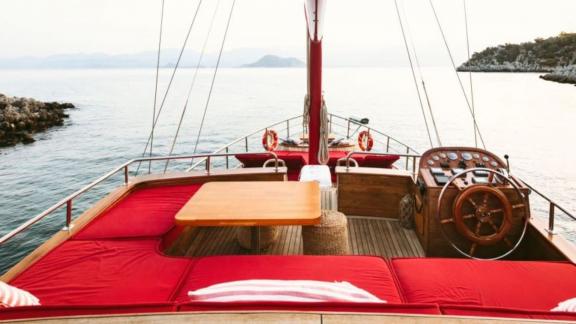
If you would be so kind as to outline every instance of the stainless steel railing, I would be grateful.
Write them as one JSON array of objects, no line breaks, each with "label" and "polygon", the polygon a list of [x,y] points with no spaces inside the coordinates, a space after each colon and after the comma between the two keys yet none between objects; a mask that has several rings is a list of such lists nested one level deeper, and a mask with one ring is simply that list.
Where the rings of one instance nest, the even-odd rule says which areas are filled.
[{"label": "stainless steel railing", "polygon": [[[211,167],[211,159],[217,157],[227,157],[230,155],[245,155],[250,153],[236,153],[232,154],[220,153],[218,154],[202,154],[175,156],[153,157],[146,157],[133,159],[128,161],[93,181],[84,187],[61,200],[36,216],[28,220],[16,228],[0,238],[0,246],[4,244],[17,235],[51,214],[60,208],[66,205],[66,213],[64,230],[69,230],[72,220],[72,209],[74,199],[87,192],[99,184],[122,171],[124,175],[124,186],[128,185],[130,176],[129,169],[130,165],[141,162],[156,161],[181,160],[186,160],[198,158],[204,158],[206,163],[205,172],[210,175]],[[275,172],[278,172],[279,162],[278,156],[273,152],[264,152],[272,157]]]},{"label": "stainless steel railing", "polygon": [[411,172],[414,180],[416,179],[418,174],[418,169],[417,162],[422,156],[418,154],[408,154],[410,153],[402,154],[385,153],[371,152],[358,151],[354,151],[347,154],[345,158],[345,162],[346,170],[349,171],[350,167],[350,161],[354,155],[363,154],[367,154],[379,156],[395,155],[405,159],[405,170],[409,170],[410,160],[412,163]]},{"label": "stainless steel railing", "polygon": [[[399,155],[404,155],[408,154],[419,155],[419,152],[391,136],[364,124],[350,118],[346,118],[335,114],[329,114],[329,132],[350,140],[357,133],[363,130],[367,130],[374,135],[374,141],[382,147],[381,151],[387,153],[393,153]],[[288,138],[297,134],[301,134],[306,132],[306,125],[303,124],[303,115],[298,115],[257,130],[249,134],[239,138],[217,149],[212,153],[248,152],[251,148],[251,144],[255,143],[258,145],[262,142],[259,137],[264,130],[269,129],[275,129],[279,135]],[[190,165],[189,171],[200,166],[206,161],[202,159]],[[230,164],[229,157],[226,160],[227,168]]]},{"label": "stainless steel railing", "polygon": [[569,212],[564,208],[548,197],[527,183],[522,181],[524,185],[526,185],[532,192],[536,194],[543,199],[548,203],[548,226],[547,230],[551,235],[558,234],[554,231],[555,227],[556,209],[558,209],[564,213],[567,216],[576,222],[576,216]]}]

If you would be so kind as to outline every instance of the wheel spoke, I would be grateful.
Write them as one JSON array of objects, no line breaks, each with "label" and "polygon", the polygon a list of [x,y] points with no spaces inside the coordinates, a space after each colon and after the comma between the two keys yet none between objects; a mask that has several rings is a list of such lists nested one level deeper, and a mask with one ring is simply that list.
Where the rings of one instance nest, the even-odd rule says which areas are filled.
[{"label": "wheel spoke", "polygon": [[475,214],[468,214],[461,217],[464,219],[470,219],[475,217]]},{"label": "wheel spoke", "polygon": [[483,204],[486,205],[488,201],[489,197],[489,193],[488,192],[484,194],[483,200]]},{"label": "wheel spoke", "polygon": [[525,204],[521,203],[519,204],[512,205],[513,210],[514,209],[523,208],[525,207]]},{"label": "wheel spoke", "polygon": [[447,218],[449,219],[444,219],[440,221],[441,223],[442,224],[446,224],[455,222],[454,221],[454,219],[452,218]]},{"label": "wheel spoke", "polygon": [[489,211],[489,214],[492,215],[505,211],[501,208],[497,209],[493,209]]},{"label": "wheel spoke", "polygon": [[488,219],[488,222],[490,225],[495,231],[497,233],[499,232],[499,228],[496,226],[492,220],[493,219]]},{"label": "wheel spoke", "polygon": [[477,247],[477,243],[473,243],[471,247],[469,252],[470,256],[473,256],[475,253]]},{"label": "wheel spoke", "polygon": [[482,222],[478,222],[476,226],[475,233],[477,235],[479,235],[481,227],[483,223]]},{"label": "wheel spoke", "polygon": [[473,198],[468,198],[467,200],[474,208],[478,208],[476,202],[473,202],[475,201],[471,199]]}]

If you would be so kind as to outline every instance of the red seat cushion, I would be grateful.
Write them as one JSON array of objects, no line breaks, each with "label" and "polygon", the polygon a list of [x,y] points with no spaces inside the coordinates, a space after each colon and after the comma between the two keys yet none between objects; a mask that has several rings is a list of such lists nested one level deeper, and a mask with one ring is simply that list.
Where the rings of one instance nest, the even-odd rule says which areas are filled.
[{"label": "red seat cushion", "polygon": [[238,159],[244,166],[245,167],[249,168],[256,167],[262,167],[265,161],[272,158],[273,157],[269,154],[263,153],[256,153],[252,154],[249,154],[235,155],[236,159]]},{"label": "red seat cushion", "polygon": [[373,155],[367,154],[362,163],[358,161],[361,167],[384,168],[392,168],[393,163],[399,160],[400,157],[397,155]]},{"label": "red seat cushion", "polygon": [[150,304],[119,305],[78,305],[56,306],[33,306],[4,309],[0,309],[0,320],[28,319],[37,318],[57,317],[78,316],[98,315],[121,314],[155,313],[162,312],[170,312],[176,310],[176,306],[172,303],[156,303]]},{"label": "red seat cushion", "polygon": [[408,259],[392,259],[392,268],[398,280],[401,292],[406,301],[410,303],[436,303],[442,305],[471,305],[493,307],[498,307],[548,311],[554,307],[560,302],[573,297],[576,291],[576,268],[573,264],[556,262],[518,261],[486,261],[458,259],[410,258]]},{"label": "red seat cushion", "polygon": [[467,306],[455,305],[453,306],[442,306],[440,307],[443,314],[447,315],[460,316],[494,317],[507,318],[515,318],[534,319],[549,320],[572,321],[576,321],[576,313],[564,312],[538,311],[504,308],[489,307]]},{"label": "red seat cushion", "polygon": [[110,240],[106,241],[68,241],[59,246],[10,282],[15,286],[29,291],[39,298],[42,305],[101,305],[171,302],[173,295],[191,263],[191,259],[164,257],[157,252],[158,240]]},{"label": "red seat cushion", "polygon": [[173,227],[175,215],[186,202],[195,194],[202,184],[192,184],[190,185],[166,186],[151,188],[139,189],[131,193],[80,231],[73,239],[84,240],[91,240],[117,238],[156,237],[163,235]]},{"label": "red seat cushion", "polygon": [[250,302],[221,303],[215,302],[192,302],[182,304],[178,307],[179,311],[197,312],[216,311],[260,311],[264,310],[269,311],[291,311],[314,312],[351,312],[374,313],[389,313],[412,314],[441,315],[440,308],[436,305],[414,304],[393,304],[387,303],[383,304],[365,303],[338,303],[330,302],[308,303],[271,302],[259,302],[258,303]]},{"label": "red seat cushion", "polygon": [[382,258],[376,257],[352,256],[219,256],[200,258],[196,259],[192,269],[188,275],[177,295],[177,302],[189,302],[187,292],[219,283],[231,281],[253,279],[304,280],[337,281],[346,281],[360,288],[365,290],[390,303],[397,303],[401,302],[395,283],[387,264]]}]

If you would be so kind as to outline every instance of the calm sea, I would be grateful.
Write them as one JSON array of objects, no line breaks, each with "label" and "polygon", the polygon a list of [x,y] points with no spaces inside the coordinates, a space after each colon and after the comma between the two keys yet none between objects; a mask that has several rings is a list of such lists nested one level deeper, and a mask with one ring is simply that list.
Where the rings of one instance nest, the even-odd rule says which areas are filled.
[{"label": "calm sea", "polygon": [[[154,70],[87,70],[0,70],[0,93],[35,98],[39,100],[73,102],[79,109],[69,111],[70,118],[65,125],[37,135],[35,143],[0,150],[0,236],[119,164],[142,153],[151,125],[154,90]],[[474,74],[474,95],[478,121],[488,149],[500,155],[509,154],[512,172],[548,195],[570,211],[576,211],[576,156],[573,136],[576,125],[576,87],[539,80],[537,74],[490,74]],[[276,121],[301,114],[306,78],[305,69],[221,69],[218,74],[199,148],[200,152],[208,152],[238,137]],[[370,117],[370,124],[422,152],[429,147],[420,110],[408,68],[335,68],[325,70],[324,89],[329,111],[343,116]],[[472,121],[453,72],[444,68],[428,68],[423,71],[442,140],[444,145],[474,145]],[[154,152],[167,155],[194,71],[181,69],[166,100],[156,133]],[[191,153],[207,96],[212,70],[200,70],[175,152],[179,154]],[[22,255],[63,226],[64,213],[60,212],[40,223],[0,250],[0,273]],[[118,176],[76,202],[75,215],[122,180]],[[162,97],[168,83],[170,70],[163,70],[158,97]],[[562,221],[561,229],[568,237],[576,226]],[[537,211],[544,216],[547,212],[543,203],[533,202]]]}]

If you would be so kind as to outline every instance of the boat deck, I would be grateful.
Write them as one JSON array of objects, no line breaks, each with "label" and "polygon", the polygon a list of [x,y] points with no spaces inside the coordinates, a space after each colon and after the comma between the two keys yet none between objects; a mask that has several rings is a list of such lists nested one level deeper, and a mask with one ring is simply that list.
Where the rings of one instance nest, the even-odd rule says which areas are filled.
[{"label": "boat deck", "polygon": [[[371,217],[348,216],[349,239],[352,255],[370,255],[386,257],[424,257],[424,252],[414,231],[402,228],[397,220]],[[188,236],[189,240],[184,251],[169,253],[173,254],[182,254],[188,256],[206,256],[217,255],[250,254],[251,252],[240,247],[236,239],[237,227],[199,227],[191,230]],[[278,240],[263,253],[271,255],[299,255],[303,254],[301,227],[297,226],[282,226]]]}]

